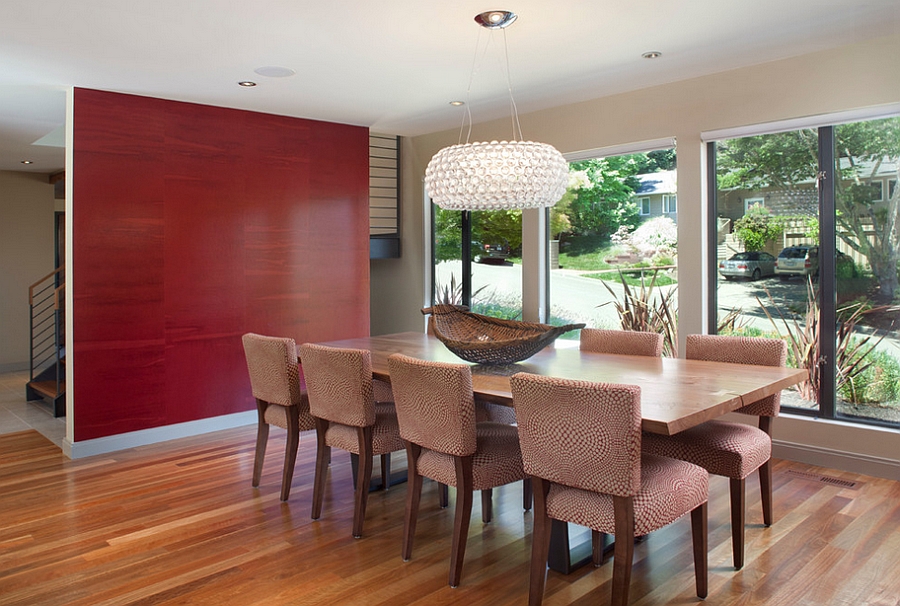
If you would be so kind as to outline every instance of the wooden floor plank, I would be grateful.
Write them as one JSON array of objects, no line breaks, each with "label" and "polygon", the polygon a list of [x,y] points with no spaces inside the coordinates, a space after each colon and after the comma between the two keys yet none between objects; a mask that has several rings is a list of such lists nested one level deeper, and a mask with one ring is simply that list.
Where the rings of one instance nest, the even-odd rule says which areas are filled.
[{"label": "wooden floor plank", "polygon": [[[461,586],[452,590],[447,584],[453,512],[438,507],[436,485],[426,482],[411,562],[400,560],[405,485],[370,494],[363,539],[352,539],[353,491],[349,458],[337,452],[330,468],[321,520],[309,519],[316,443],[310,434],[303,435],[290,501],[278,501],[283,434],[273,431],[260,488],[250,487],[255,427],[246,427],[72,461],[35,431],[0,436],[0,605],[214,604],[220,606],[327,604],[470,606],[526,603],[532,515],[521,510],[521,484],[494,490],[495,521],[485,526],[480,521],[480,500],[476,498]],[[763,527],[756,478],[747,483],[746,565],[740,572],[731,567],[728,482],[712,477],[709,513],[709,604],[736,606],[806,604],[900,606],[900,483],[777,460],[774,469],[776,524]],[[636,544],[630,603],[641,606],[696,602],[689,525],[686,518]],[[612,563],[594,569],[590,565],[567,576],[549,572],[545,605],[608,603]],[[859,484],[851,489],[817,481],[792,472],[824,474]]]}]

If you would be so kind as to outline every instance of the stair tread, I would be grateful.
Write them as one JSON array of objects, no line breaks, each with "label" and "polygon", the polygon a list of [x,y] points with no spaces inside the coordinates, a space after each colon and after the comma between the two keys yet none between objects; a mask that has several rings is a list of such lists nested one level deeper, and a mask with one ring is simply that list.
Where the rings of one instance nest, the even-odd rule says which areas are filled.
[{"label": "stair tread", "polygon": [[[54,398],[57,396],[56,387],[56,381],[34,381],[29,382],[29,386],[34,390],[49,398]],[[60,393],[65,393],[65,383],[64,381],[60,383]]]}]

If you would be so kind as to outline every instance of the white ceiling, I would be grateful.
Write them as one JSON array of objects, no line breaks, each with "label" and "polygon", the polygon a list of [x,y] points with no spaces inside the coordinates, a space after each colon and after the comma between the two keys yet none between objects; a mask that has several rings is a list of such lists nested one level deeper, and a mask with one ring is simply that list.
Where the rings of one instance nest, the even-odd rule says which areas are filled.
[{"label": "white ceiling", "polygon": [[[492,8],[518,12],[519,19],[507,32],[511,78],[519,113],[760,63],[895,33],[900,27],[900,0],[513,0],[488,4],[481,0],[151,0],[1,0],[0,5],[0,170],[55,171],[65,165],[61,147],[32,144],[64,126],[66,87],[78,86],[367,126],[379,132],[413,135],[460,126],[462,109],[449,106],[449,100],[465,99],[478,41],[483,51],[491,36],[472,21],[475,14]],[[493,38],[471,86],[470,106],[476,122],[509,115],[505,77],[500,69],[502,38]],[[253,70],[267,65],[292,68],[297,74],[284,79],[259,76]],[[662,51],[659,60],[641,59],[642,52]],[[255,89],[236,86],[239,80],[256,80]]]}]

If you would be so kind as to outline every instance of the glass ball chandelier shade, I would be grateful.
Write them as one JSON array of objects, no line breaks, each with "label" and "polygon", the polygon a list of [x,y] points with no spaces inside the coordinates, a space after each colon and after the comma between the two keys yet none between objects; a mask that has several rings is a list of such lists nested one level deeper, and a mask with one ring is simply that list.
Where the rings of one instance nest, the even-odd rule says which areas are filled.
[{"label": "glass ball chandelier shade", "polygon": [[[568,182],[568,164],[560,152],[550,145],[523,140],[509,78],[509,66],[507,57],[506,73],[513,118],[513,138],[518,140],[468,143],[468,136],[466,142],[441,149],[431,160],[426,169],[425,186],[432,201],[443,209],[465,211],[540,208],[555,205],[565,193]],[[475,21],[485,29],[502,31],[506,49],[505,29],[516,20],[516,15],[508,11],[489,11],[475,16]],[[465,103],[470,133],[472,121],[468,103]]]},{"label": "glass ball chandelier shade", "polygon": [[555,205],[565,193],[568,181],[568,163],[556,149],[548,144],[519,141],[494,141],[453,145],[439,151],[431,160],[426,169],[425,184],[432,201],[447,210],[490,210],[539,208]]}]

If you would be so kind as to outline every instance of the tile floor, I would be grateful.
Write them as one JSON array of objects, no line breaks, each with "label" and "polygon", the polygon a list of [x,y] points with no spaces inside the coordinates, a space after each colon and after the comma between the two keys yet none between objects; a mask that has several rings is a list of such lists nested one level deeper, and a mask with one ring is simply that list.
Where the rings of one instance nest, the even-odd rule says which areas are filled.
[{"label": "tile floor", "polygon": [[62,447],[62,442],[65,436],[65,417],[54,418],[48,407],[43,405],[39,402],[27,402],[25,396],[25,386],[28,380],[28,371],[0,373],[0,434],[12,433],[32,429],[36,430],[58,446]]}]

